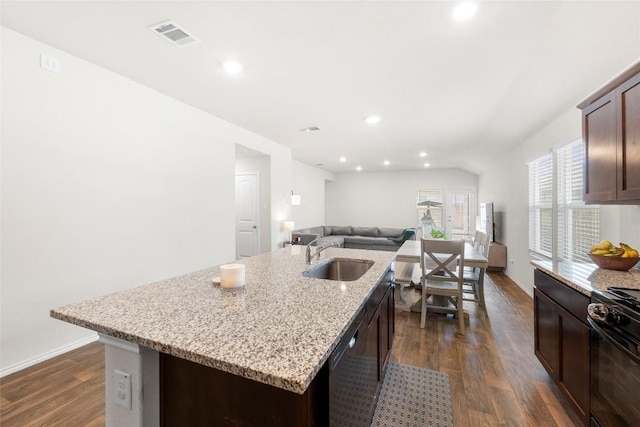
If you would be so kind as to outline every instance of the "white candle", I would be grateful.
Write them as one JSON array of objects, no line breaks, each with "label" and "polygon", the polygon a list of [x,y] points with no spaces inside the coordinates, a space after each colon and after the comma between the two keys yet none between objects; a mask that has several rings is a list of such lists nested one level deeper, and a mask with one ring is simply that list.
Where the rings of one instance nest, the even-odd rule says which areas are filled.
[{"label": "white candle", "polygon": [[227,288],[232,288],[244,286],[245,282],[245,268],[246,268],[244,264],[228,264],[220,266],[220,283],[222,287]]}]

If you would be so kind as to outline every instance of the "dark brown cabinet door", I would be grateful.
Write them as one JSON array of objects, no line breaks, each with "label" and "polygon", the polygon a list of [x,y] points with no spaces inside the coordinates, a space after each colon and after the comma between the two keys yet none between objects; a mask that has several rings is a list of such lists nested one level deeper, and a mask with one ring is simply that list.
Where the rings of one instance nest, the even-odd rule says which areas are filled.
[{"label": "dark brown cabinet door", "polygon": [[535,353],[538,359],[562,392],[577,415],[581,418],[583,425],[589,425],[590,409],[590,329],[587,323],[587,307],[591,299],[540,271],[536,270],[534,274],[534,335]]},{"label": "dark brown cabinet door", "polygon": [[559,332],[558,327],[557,304],[543,293],[534,287],[534,338],[535,354],[552,378],[557,381],[559,375]]},{"label": "dark brown cabinet door", "polygon": [[382,381],[384,377],[384,371],[390,348],[389,346],[390,334],[389,299],[389,295],[390,291],[388,291],[381,303],[379,309],[380,314],[379,317],[379,346],[378,355],[379,353],[378,363],[379,367],[378,374],[379,381]]},{"label": "dark brown cabinet door", "polygon": [[558,385],[564,392],[576,412],[586,426],[589,422],[589,416],[590,408],[589,404],[590,376],[590,328],[561,307],[557,305],[558,321],[560,336],[560,364]]},{"label": "dark brown cabinet door", "polygon": [[616,168],[617,144],[616,109],[613,93],[609,93],[587,107],[583,111],[583,139],[585,146],[585,167],[584,198],[585,202],[593,202],[610,201],[616,199],[616,187],[617,177]]},{"label": "dark brown cabinet door", "polygon": [[393,349],[392,348],[395,335],[395,285],[392,284],[390,288],[389,297],[389,350]]},{"label": "dark brown cabinet door", "polygon": [[627,204],[640,202],[640,61],[612,80],[577,106],[582,109],[583,127],[583,139],[585,146],[584,200],[588,203],[610,203]]},{"label": "dark brown cabinet door", "polygon": [[622,200],[640,200],[640,73],[624,83],[616,92],[618,125],[617,130],[618,139],[617,164],[617,199]]}]

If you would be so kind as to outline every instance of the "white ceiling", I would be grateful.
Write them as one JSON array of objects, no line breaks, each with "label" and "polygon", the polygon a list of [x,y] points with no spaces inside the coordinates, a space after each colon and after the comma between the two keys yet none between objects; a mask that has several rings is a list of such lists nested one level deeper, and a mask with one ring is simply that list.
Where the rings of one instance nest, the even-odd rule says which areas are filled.
[{"label": "white ceiling", "polygon": [[[455,1],[358,1],[277,2],[95,1],[57,2],[1,1],[2,25],[111,70],[291,148],[295,159],[337,173],[351,171],[359,164],[366,171],[424,168],[418,153],[426,150],[431,167],[458,167],[477,173],[485,170],[491,158],[523,140],[581,100],[640,57],[640,1],[481,1],[476,17],[467,23],[454,22],[450,17]],[[203,41],[183,48],[175,47],[147,28],[170,18]],[[219,64],[230,57],[244,64],[244,71],[234,78],[224,73]],[[383,120],[374,126],[362,122],[367,115],[380,115]],[[320,132],[300,132],[307,126],[319,126]],[[339,156],[345,156],[348,162],[340,163]]]}]

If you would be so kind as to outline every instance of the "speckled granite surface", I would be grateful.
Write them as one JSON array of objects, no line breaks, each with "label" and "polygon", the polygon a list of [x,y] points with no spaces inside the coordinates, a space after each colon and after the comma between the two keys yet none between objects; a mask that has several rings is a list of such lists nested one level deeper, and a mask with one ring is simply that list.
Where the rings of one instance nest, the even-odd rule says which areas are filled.
[{"label": "speckled granite surface", "polygon": [[166,353],[297,393],[302,394],[320,369],[394,257],[396,252],[333,248],[323,251],[320,262],[328,258],[372,259],[375,263],[358,281],[342,282],[302,277],[302,272],[310,268],[304,264],[304,246],[291,246],[237,262],[246,264],[246,286],[236,289],[225,289],[212,283],[212,278],[218,275],[218,268],[211,268],[52,310],[52,317]]},{"label": "speckled granite surface", "polygon": [[531,264],[535,267],[584,294],[590,297],[593,290],[600,290],[604,291],[611,286],[636,289],[640,289],[640,269],[636,266],[627,272],[621,271],[602,269],[591,263],[582,263],[560,262],[555,265],[550,261],[531,261]]}]

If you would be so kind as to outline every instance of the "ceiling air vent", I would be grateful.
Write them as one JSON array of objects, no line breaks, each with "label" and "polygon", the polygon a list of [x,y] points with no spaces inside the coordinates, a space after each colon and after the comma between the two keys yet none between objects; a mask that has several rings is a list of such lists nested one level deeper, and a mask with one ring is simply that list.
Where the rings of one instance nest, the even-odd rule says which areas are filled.
[{"label": "ceiling air vent", "polygon": [[182,27],[172,21],[167,21],[148,27],[153,31],[171,43],[180,47],[181,47],[201,41],[195,37]]}]

